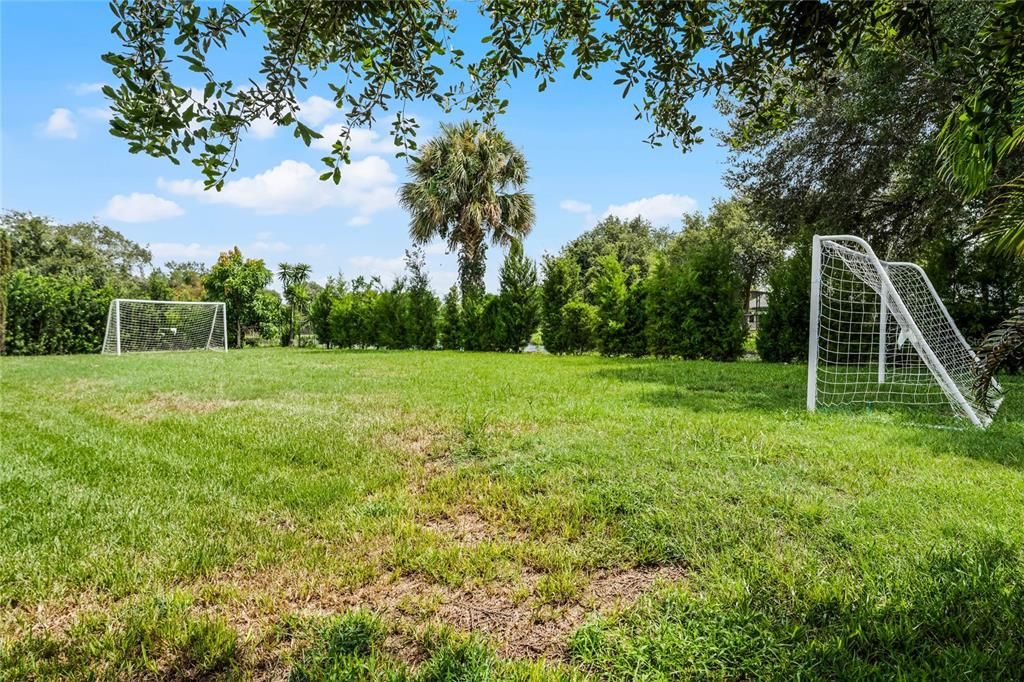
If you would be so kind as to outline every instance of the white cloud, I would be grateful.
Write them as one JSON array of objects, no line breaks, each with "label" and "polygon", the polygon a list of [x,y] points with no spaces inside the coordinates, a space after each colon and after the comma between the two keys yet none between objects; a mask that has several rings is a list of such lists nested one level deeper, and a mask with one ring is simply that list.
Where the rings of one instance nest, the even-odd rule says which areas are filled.
[{"label": "white cloud", "polygon": [[208,261],[217,257],[227,247],[211,245],[202,245],[198,243],[182,243],[159,242],[149,244],[148,247],[152,254],[154,263],[161,263],[172,260],[179,260]]},{"label": "white cloud", "polygon": [[[355,128],[350,128],[349,133],[349,142],[350,154],[355,157],[371,154],[385,154],[392,155],[399,150],[393,143],[393,139],[389,136],[384,136],[375,130]],[[323,137],[313,141],[312,146],[318,149],[330,150],[337,139],[343,135],[348,126],[342,123],[337,123],[326,126],[320,131]]]},{"label": "white cloud", "polygon": [[51,137],[70,139],[75,139],[78,133],[78,129],[71,111],[66,108],[55,108],[51,114],[43,127],[44,134]]},{"label": "white cloud", "polygon": [[567,199],[562,201],[559,205],[561,209],[571,213],[588,214],[592,212],[592,205],[572,199]]},{"label": "white cloud", "polygon": [[283,241],[256,241],[246,247],[248,251],[267,254],[270,253],[280,253],[289,251],[291,247]]},{"label": "white cloud", "polygon": [[81,96],[92,94],[100,93],[105,85],[105,83],[99,82],[94,83],[80,83],[73,86],[72,90],[76,95]]},{"label": "white cloud", "polygon": [[308,124],[313,126],[317,126],[323,123],[334,114],[338,110],[335,102],[319,96],[314,95],[305,100],[298,102],[299,109],[298,113],[298,117]]},{"label": "white cloud", "polygon": [[363,275],[368,277],[379,276],[384,283],[388,284],[402,274],[405,268],[405,262],[403,257],[391,258],[383,258],[371,256],[357,256],[348,258],[348,262],[354,271],[353,275]]},{"label": "white cloud", "polygon": [[208,203],[228,204],[266,214],[304,213],[331,206],[353,209],[360,218],[396,206],[396,177],[385,160],[377,156],[371,156],[344,167],[341,185],[319,180],[319,172],[306,163],[288,159],[260,174],[227,182],[221,191],[205,191],[201,180],[158,180],[158,186],[177,195],[193,197]]},{"label": "white cloud", "polygon": [[267,117],[255,119],[250,125],[249,129],[252,135],[257,139],[268,139],[274,136],[277,130],[277,125]]},{"label": "white cloud", "polygon": [[405,265],[404,257],[398,257],[389,259],[371,256],[355,256],[348,259],[349,263],[358,268],[377,272],[382,271],[400,271],[404,269]]},{"label": "white cloud", "polygon": [[430,272],[430,282],[431,286],[435,292],[442,296],[446,294],[452,286],[456,285],[458,277],[457,271],[443,271],[433,272]]},{"label": "white cloud", "polygon": [[152,194],[144,193],[133,193],[129,195],[115,195],[108,202],[102,213],[103,217],[123,222],[135,223],[155,221],[178,216],[184,213],[183,209],[174,202]]},{"label": "white cloud", "polygon": [[617,205],[610,205],[604,213],[604,217],[615,216],[624,219],[630,219],[640,215],[656,225],[662,225],[668,222],[678,222],[684,214],[695,211],[697,207],[696,200],[686,195],[670,194],[659,194],[654,196],[642,198],[625,204]]},{"label": "white cloud", "polygon": [[[206,262],[214,260],[222,253],[230,249],[234,245],[224,244],[212,244],[165,242],[158,242],[147,245],[153,256],[154,263],[161,263],[170,260],[196,260]],[[286,243],[278,241],[272,242],[255,241],[249,244],[239,246],[243,254],[250,256],[266,256],[291,251],[292,247]]]},{"label": "white cloud", "polygon": [[[360,275],[367,277],[380,276],[382,282],[387,285],[394,281],[397,277],[405,275],[405,255],[392,258],[365,255],[349,257],[346,261],[345,274],[347,279]],[[457,282],[458,272],[452,269],[454,259],[445,258],[440,260],[428,259],[428,273],[431,287],[438,295],[442,296]]]},{"label": "white cloud", "polygon": [[112,110],[108,107],[84,107],[77,110],[77,114],[84,118],[96,121],[107,122],[112,118],[113,114]]}]

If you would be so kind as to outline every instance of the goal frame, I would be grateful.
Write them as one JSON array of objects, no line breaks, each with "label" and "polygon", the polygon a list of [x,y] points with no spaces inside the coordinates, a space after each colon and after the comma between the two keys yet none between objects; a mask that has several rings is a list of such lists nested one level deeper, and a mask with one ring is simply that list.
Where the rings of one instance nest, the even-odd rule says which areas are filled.
[{"label": "goal frame", "polygon": [[[822,255],[822,243],[826,241],[851,242],[861,247],[874,269],[882,286],[879,295],[879,307],[878,384],[886,383],[886,325],[893,309],[908,322],[905,330],[909,340],[934,378],[950,401],[954,402],[975,426],[985,429],[992,420],[988,414],[979,414],[978,410],[968,402],[961,389],[953,380],[924,336],[893,283],[883,263],[864,239],[851,235],[814,235],[812,246],[809,337],[808,344],[808,371],[806,404],[808,411],[815,411],[817,406],[819,335],[821,321]],[[885,264],[910,267],[919,274],[932,298],[955,334],[958,343],[977,361],[977,355],[963,336],[923,269],[915,263],[893,261]]]},{"label": "goal frame", "polygon": [[[111,300],[108,309],[108,321],[100,354],[114,355],[118,356],[122,355],[121,342],[121,303],[169,304],[180,305],[217,306],[221,323],[223,347],[211,347],[212,338],[216,330],[218,314],[214,314],[205,350],[228,352],[228,341],[226,317],[226,306],[225,302],[197,301],[178,301],[118,298]],[[111,330],[109,319],[114,319],[115,353],[106,353],[107,344]],[[138,351],[139,352],[151,353],[168,352],[179,352],[181,351],[158,350]]]}]

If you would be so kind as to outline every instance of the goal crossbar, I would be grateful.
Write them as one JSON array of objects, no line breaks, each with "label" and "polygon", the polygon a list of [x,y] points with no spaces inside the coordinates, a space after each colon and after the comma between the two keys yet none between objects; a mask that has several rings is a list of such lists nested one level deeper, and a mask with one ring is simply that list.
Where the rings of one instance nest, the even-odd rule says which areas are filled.
[{"label": "goal crossbar", "polygon": [[227,351],[227,332],[226,307],[223,302],[167,301],[136,299],[113,299],[109,305],[106,330],[101,353],[117,355],[132,352],[150,352],[196,350]]},{"label": "goal crossbar", "polygon": [[815,236],[813,240],[807,398],[807,408],[854,404],[949,405],[957,415],[982,428],[991,423],[993,410],[986,409],[989,404],[999,407],[1001,390],[997,383],[988,396],[975,395],[979,368],[978,357],[961,333],[923,269],[915,263],[880,261],[866,241],[851,235]]}]

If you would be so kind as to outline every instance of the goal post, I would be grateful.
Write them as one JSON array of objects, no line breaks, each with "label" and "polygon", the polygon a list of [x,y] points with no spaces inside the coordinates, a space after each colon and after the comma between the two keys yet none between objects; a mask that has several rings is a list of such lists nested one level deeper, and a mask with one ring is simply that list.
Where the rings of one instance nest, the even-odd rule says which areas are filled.
[{"label": "goal post", "polygon": [[110,302],[102,353],[117,355],[133,352],[144,352],[202,350],[227,351],[226,305],[222,302],[163,301],[133,299],[115,299]]},{"label": "goal post", "polygon": [[880,261],[866,241],[851,235],[815,236],[813,240],[808,365],[807,408],[812,411],[819,407],[881,404],[952,409],[955,414],[982,428],[991,424],[992,416],[985,403],[998,407],[1001,390],[996,384],[988,397],[975,394],[979,369],[978,358],[961,333],[922,268],[914,263]]}]

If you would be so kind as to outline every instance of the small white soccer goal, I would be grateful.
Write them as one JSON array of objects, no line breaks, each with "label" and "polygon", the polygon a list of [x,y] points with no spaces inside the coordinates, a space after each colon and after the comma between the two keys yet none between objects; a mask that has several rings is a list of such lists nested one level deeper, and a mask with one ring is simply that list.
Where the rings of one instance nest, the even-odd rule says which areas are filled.
[{"label": "small white soccer goal", "polygon": [[131,352],[177,351],[189,350],[227,350],[227,333],[226,308],[224,302],[199,302],[116,299],[110,302],[102,353],[118,355]]},{"label": "small white soccer goal", "polygon": [[807,408],[874,404],[940,408],[951,407],[954,413],[980,427],[989,426],[993,415],[984,408],[985,401],[998,407],[1001,389],[995,384],[987,401],[977,394],[979,367],[976,355],[955,324],[922,268],[914,263],[881,261],[863,239],[847,235],[813,237]]}]

